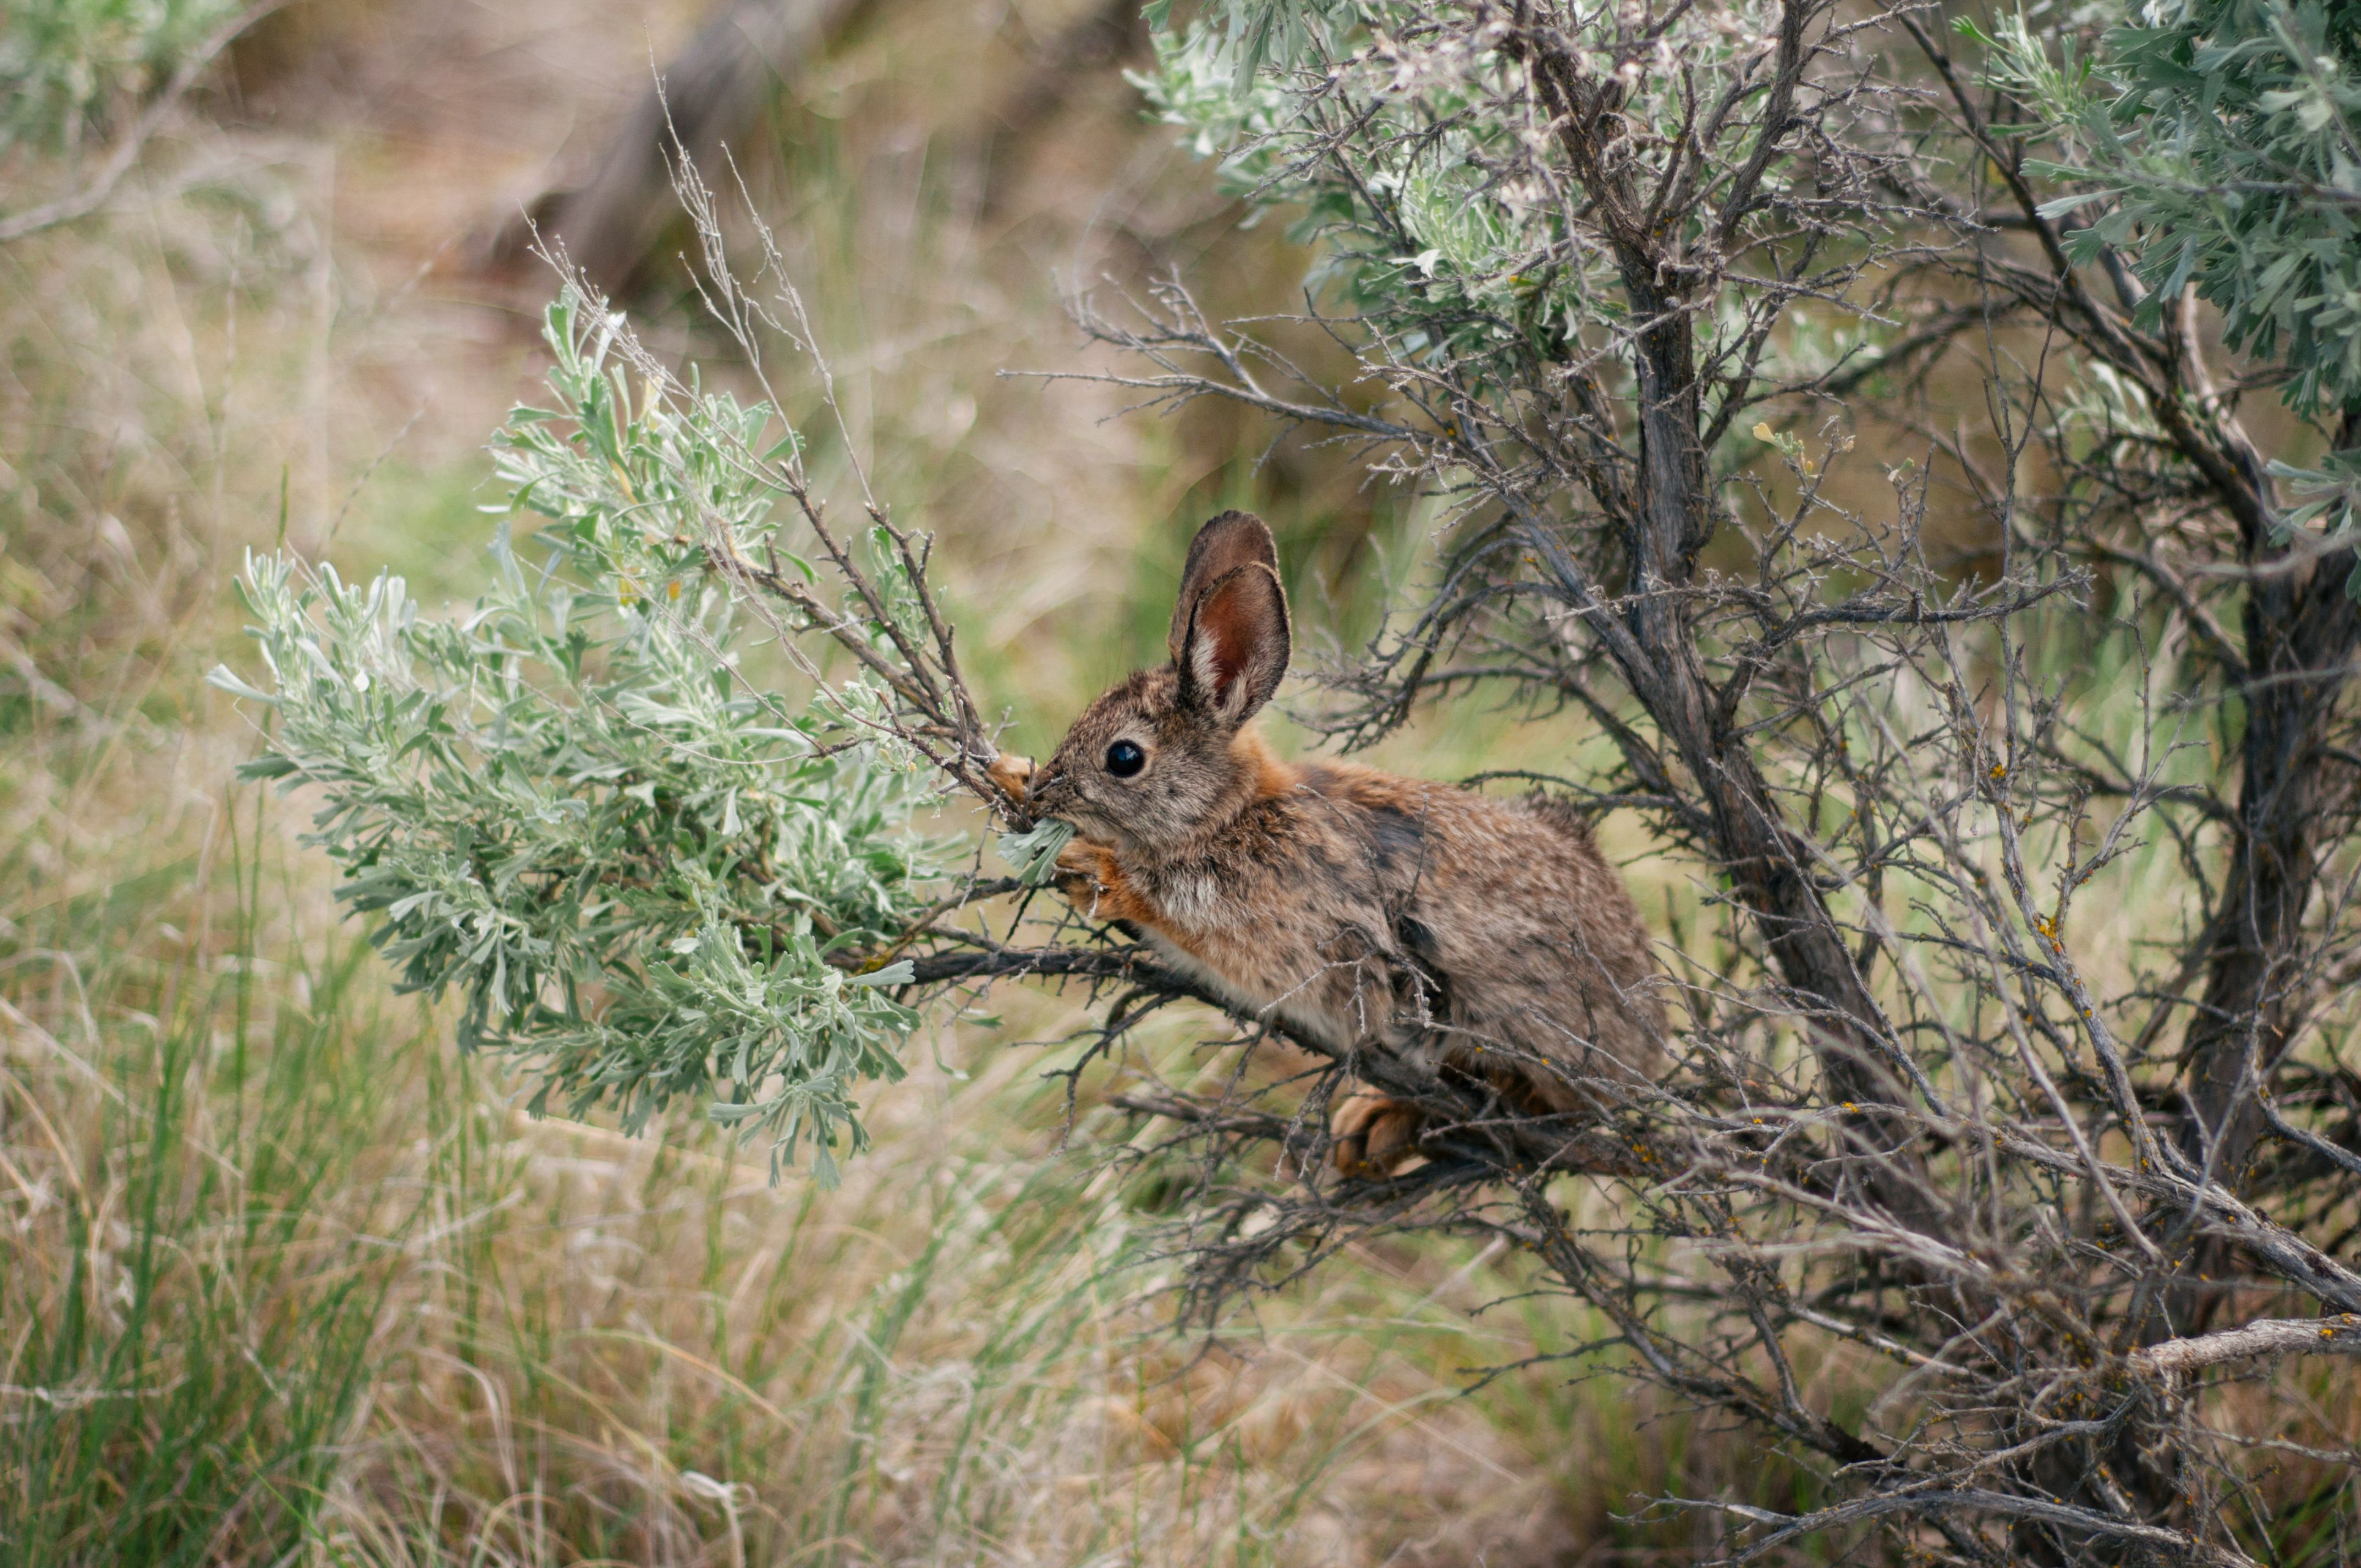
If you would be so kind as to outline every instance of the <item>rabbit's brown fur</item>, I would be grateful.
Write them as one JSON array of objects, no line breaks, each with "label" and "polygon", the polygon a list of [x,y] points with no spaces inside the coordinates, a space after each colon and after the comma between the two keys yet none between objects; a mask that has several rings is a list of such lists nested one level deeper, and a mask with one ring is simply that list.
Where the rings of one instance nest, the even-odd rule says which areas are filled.
[{"label": "rabbit's brown fur", "polygon": [[[1579,1113],[1650,1074],[1660,1058],[1664,1025],[1646,934],[1627,890],[1576,812],[1540,799],[1503,800],[1340,762],[1282,762],[1246,723],[1278,686],[1289,656],[1287,613],[1269,534],[1260,521],[1234,511],[1207,523],[1193,544],[1172,627],[1170,665],[1133,675],[1086,709],[1029,786],[1034,809],[1074,823],[1078,837],[1060,859],[1060,889],[1089,916],[1133,925],[1175,965],[1339,1054],[1377,1044],[1431,1070],[1445,1064],[1481,1074],[1534,1109]],[[1410,1152],[1416,1117],[1382,1098],[1359,1095],[1339,1112],[1340,1163],[1389,1167]],[[1129,778],[1110,770],[1110,751],[1121,741],[1141,749],[1145,764]]]}]

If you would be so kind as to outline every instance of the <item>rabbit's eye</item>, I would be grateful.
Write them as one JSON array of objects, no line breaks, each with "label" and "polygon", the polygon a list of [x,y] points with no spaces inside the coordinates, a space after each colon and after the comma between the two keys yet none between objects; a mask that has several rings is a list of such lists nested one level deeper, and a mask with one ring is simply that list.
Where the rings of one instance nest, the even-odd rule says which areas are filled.
[{"label": "rabbit's eye", "polygon": [[1128,778],[1138,774],[1144,767],[1147,760],[1143,749],[1136,743],[1128,740],[1120,740],[1110,746],[1106,754],[1105,765],[1108,772],[1117,778]]}]

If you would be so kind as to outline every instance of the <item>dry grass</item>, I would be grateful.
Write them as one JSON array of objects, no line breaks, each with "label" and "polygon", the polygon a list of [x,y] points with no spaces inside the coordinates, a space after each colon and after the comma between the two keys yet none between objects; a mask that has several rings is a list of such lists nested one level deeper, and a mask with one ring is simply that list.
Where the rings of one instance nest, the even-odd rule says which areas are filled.
[{"label": "dry grass", "polygon": [[[1562,1346],[1582,1325],[1466,1310],[1513,1288],[1514,1271],[1449,1249],[1361,1255],[1213,1343],[1175,1339],[1131,1250],[1151,1200],[1083,1151],[1126,1129],[1093,1115],[1068,1142],[1038,1047],[1076,1016],[1072,1000],[1011,992],[1005,1027],[960,1025],[876,1110],[879,1145],[834,1195],[783,1184],[686,1119],[645,1142],[515,1114],[507,1084],[453,1055],[445,1019],[396,996],[295,841],[303,810],[229,784],[251,740],[200,673],[238,647],[225,582],[242,549],[280,539],[357,568],[390,560],[432,597],[466,592],[482,529],[476,444],[533,372],[527,301],[467,279],[471,241],[637,89],[648,48],[636,9],[592,1],[523,16],[445,4],[293,11],[240,59],[236,92],[181,124],[113,214],[0,256],[0,1531],[12,1563],[1569,1563],[1692,1539],[1611,1519],[1636,1487],[1759,1487],[1759,1456],[1537,1370],[1460,1398],[1461,1370]],[[1234,499],[1268,504],[1305,539],[1305,598],[1358,612],[1371,528],[1398,526],[1338,459],[1286,451],[1257,468],[1258,440],[1223,417],[1109,422],[1106,399],[993,377],[1003,366],[1071,364],[1053,276],[1132,275],[1159,255],[1213,266],[1244,295],[1283,285],[1294,264],[1268,236],[1235,237],[1197,175],[1107,87],[995,165],[977,145],[1020,25],[940,7],[887,14],[829,63],[751,171],[826,323],[884,488],[944,538],[986,677],[1035,745],[1093,684],[1151,649],[1182,522]],[[1438,769],[1474,754],[1490,728],[1478,714],[1422,742]]]}]

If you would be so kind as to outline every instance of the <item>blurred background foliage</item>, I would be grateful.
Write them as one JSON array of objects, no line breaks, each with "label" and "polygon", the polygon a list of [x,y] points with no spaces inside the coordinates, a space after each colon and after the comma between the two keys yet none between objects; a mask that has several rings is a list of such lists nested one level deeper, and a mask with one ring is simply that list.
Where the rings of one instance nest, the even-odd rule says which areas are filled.
[{"label": "blurred background foliage", "polygon": [[235,17],[240,8],[227,0],[9,0],[0,7],[0,93],[7,106],[0,115],[0,135],[9,143],[28,140],[46,148],[74,148],[89,135],[114,127],[159,88],[212,32]]},{"label": "blurred background foliage", "polygon": [[[825,1196],[682,1115],[643,1138],[522,1113],[516,1085],[449,1051],[454,1019],[399,998],[293,841],[307,810],[230,782],[257,739],[202,674],[243,650],[229,583],[244,550],[283,542],[356,577],[390,564],[427,606],[473,596],[488,567],[489,433],[542,372],[534,328],[553,282],[514,243],[520,211],[564,231],[564,193],[590,185],[658,60],[688,52],[719,12],[597,0],[534,7],[316,0],[258,15],[181,96],[173,74],[238,14],[222,6],[8,0],[0,222],[90,190],[130,135],[139,154],[97,211],[0,244],[0,1537],[21,1563],[1549,1563],[1693,1554],[1695,1525],[1618,1517],[1635,1492],[1675,1485],[1793,1506],[1795,1481],[1757,1450],[1638,1406],[1611,1384],[1517,1372],[1465,1395],[1461,1368],[1514,1361],[1570,1332],[1503,1305],[1496,1255],[1369,1247],[1305,1293],[1210,1342],[1173,1340],[1141,1270],[1114,1271],[1158,1185],[1116,1182],[1079,1150],[1113,1122],[1066,1138],[1061,1090],[1039,1078],[1082,999],[1011,991],[1001,1027],[949,1029],[912,1054],[910,1078],[870,1109],[877,1146]],[[1273,516],[1311,642],[1364,630],[1418,523],[1345,453],[1288,444],[1234,410],[1125,419],[1119,395],[997,374],[1080,364],[1062,291],[1183,266],[1229,310],[1287,308],[1304,267],[1278,225],[1250,228],[1121,75],[1139,40],[1084,8],[876,2],[844,11],[774,79],[730,150],[815,311],[879,489],[941,539],[956,613],[1017,750],[1040,749],[1101,682],[1156,652],[1188,529],[1234,503]],[[1461,707],[1395,744],[1389,761],[1444,774],[1566,754],[1580,732]],[[625,283],[652,343],[712,361],[667,232]]]}]

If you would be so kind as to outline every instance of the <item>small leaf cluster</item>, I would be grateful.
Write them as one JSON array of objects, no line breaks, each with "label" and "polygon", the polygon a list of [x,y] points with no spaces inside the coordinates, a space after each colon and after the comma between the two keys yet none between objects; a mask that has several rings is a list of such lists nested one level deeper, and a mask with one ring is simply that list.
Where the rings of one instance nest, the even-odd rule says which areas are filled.
[{"label": "small leaf cluster", "polygon": [[424,617],[394,576],[360,587],[279,555],[250,559],[242,587],[268,677],[254,685],[224,669],[214,682],[270,712],[267,751],[246,773],[319,792],[311,837],[344,871],[338,898],[376,921],[373,938],[410,990],[459,996],[461,1044],[513,1058],[537,1082],[531,1108],[611,1106],[634,1132],[675,1098],[706,1099],[712,1119],[770,1138],[774,1165],[793,1160],[808,1136],[815,1178],[832,1183],[838,1153],[865,1144],[855,1093],[863,1080],[901,1077],[896,1053],[919,1019],[895,994],[910,967],[884,961],[939,890],[948,849],[915,831],[928,782],[879,762],[867,733],[845,725],[846,694],[817,681],[796,701],[748,679],[742,611],[689,540],[718,514],[757,541],[770,534],[769,488],[734,456],[778,422],[771,410],[701,395],[683,402],[635,391],[608,322],[570,293],[549,314],[557,410],[519,409],[496,448],[518,510],[544,515],[529,564],[500,528],[490,589],[463,616]]},{"label": "small leaf cluster", "polygon": [[2286,400],[2302,414],[2361,408],[2361,4],[2344,0],[2169,0],[2122,9],[2121,19],[2081,59],[2070,38],[2057,60],[2020,16],[2002,25],[1988,44],[1997,77],[2038,115],[2063,155],[2031,166],[2036,174],[2083,182],[2084,188],[2046,204],[2046,216],[2096,208],[2068,243],[2077,263],[2096,262],[2109,247],[2125,255],[2147,290],[2144,326],[2188,285],[2220,311],[2229,346],[2282,368]]},{"label": "small leaf cluster", "polygon": [[[516,407],[491,445],[498,473],[511,488],[511,505],[550,520],[536,539],[562,553],[581,581],[610,585],[621,608],[658,599],[673,602],[706,571],[705,537],[726,534],[742,550],[765,550],[775,541],[780,494],[772,465],[796,452],[798,438],[766,403],[742,407],[734,397],[693,387],[678,401],[644,371],[635,384],[620,316],[594,309],[570,288],[547,307],[544,335],[555,356],[547,376],[556,408]],[[804,580],[815,580],[809,564],[796,563]]]},{"label": "small leaf cluster", "polygon": [[[1576,244],[1552,197],[1512,177],[1524,157],[1515,119],[1495,111],[1517,89],[1497,57],[1451,53],[1406,62],[1374,47],[1389,24],[1407,26],[1414,8],[1375,5],[1330,15],[1312,6],[1278,4],[1212,10],[1189,25],[1156,35],[1157,71],[1139,80],[1159,116],[1184,130],[1192,152],[1217,160],[1226,190],[1259,206],[1291,212],[1290,236],[1315,248],[1307,287],[1327,303],[1398,327],[1398,350],[1430,364],[1550,350],[1602,305],[1592,275],[1606,258]],[[1323,146],[1345,123],[1355,124],[1359,137],[1351,162],[1323,156]]]},{"label": "small leaf cluster", "polygon": [[[1155,109],[1199,156],[1215,159],[1232,194],[1291,216],[1290,236],[1313,252],[1306,286],[1317,307],[1377,334],[1411,375],[1450,373],[1476,396],[1505,402],[1542,367],[1579,358],[1614,385],[1620,372],[1598,348],[1632,325],[1620,285],[1620,258],[1597,222],[1592,197],[1553,148],[1552,115],[1534,99],[1526,65],[1499,39],[1504,22],[1406,0],[1330,6],[1314,0],[1231,0],[1156,33],[1157,71],[1139,81]],[[1570,6],[1555,18],[1559,36],[1587,78],[1605,86],[1597,111],[1615,126],[1609,178],[1642,185],[1694,153],[1698,103],[1752,104],[1779,7],[1741,0],[1636,29],[1627,7]],[[1708,203],[1670,211],[1683,245],[1704,251],[1725,245]],[[1761,211],[1789,195],[1798,170],[1776,159],[1758,173]],[[1741,309],[1728,323],[1727,343],[1760,336],[1759,323]]]},{"label": "small leaf cluster", "polygon": [[0,148],[13,142],[70,147],[161,83],[204,38],[239,11],[238,0],[0,0]]}]

